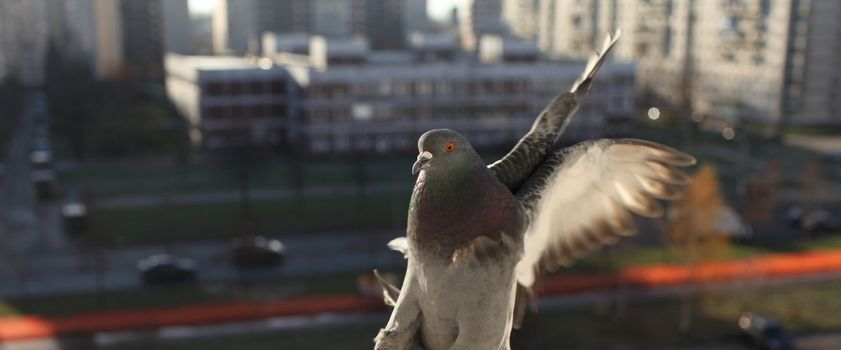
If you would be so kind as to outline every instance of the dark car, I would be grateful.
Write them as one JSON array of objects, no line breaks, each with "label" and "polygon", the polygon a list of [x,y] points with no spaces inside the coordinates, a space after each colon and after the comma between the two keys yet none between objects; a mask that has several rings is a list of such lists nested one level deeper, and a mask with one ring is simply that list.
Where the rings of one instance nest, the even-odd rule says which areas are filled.
[{"label": "dark car", "polygon": [[234,265],[240,268],[263,267],[278,265],[283,261],[284,255],[284,245],[278,240],[258,236],[251,239],[238,239],[233,241],[232,246],[232,261]]},{"label": "dark car", "polygon": [[142,259],[137,263],[137,267],[142,277],[144,284],[151,285],[160,285],[195,281],[196,277],[196,265],[194,261],[189,259],[179,257],[168,254],[155,254]]},{"label": "dark car", "polygon": [[795,206],[788,209],[787,217],[789,223],[793,228],[798,229],[807,234],[814,235],[818,234],[831,233],[837,231],[841,231],[841,223],[837,222],[828,211],[820,209],[810,210],[806,211],[799,207]]},{"label": "dark car", "polygon": [[78,236],[83,234],[87,228],[87,208],[83,203],[73,200],[75,201],[69,201],[64,204],[61,211],[65,233],[72,236]]},{"label": "dark car", "polygon": [[53,189],[55,181],[55,174],[53,170],[49,169],[40,169],[36,168],[31,172],[30,176],[35,189],[37,198],[40,200],[46,200],[51,198],[53,194]]},{"label": "dark car", "polygon": [[738,321],[738,325],[747,341],[753,345],[755,349],[774,350],[797,350],[793,336],[785,330],[778,322],[769,317],[756,314],[749,312],[743,312]]}]

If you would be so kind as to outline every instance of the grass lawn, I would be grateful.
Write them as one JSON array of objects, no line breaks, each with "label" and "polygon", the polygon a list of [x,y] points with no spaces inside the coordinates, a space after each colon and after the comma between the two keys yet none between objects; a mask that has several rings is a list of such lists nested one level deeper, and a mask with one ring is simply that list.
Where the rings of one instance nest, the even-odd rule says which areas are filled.
[{"label": "grass lawn", "polygon": [[[126,196],[149,195],[170,195],[227,191],[235,191],[238,185],[235,171],[231,165],[210,162],[192,163],[121,161],[122,162],[84,163],[58,173],[58,183],[64,187],[73,187],[83,191],[94,192],[98,199]],[[413,177],[409,172],[415,157],[411,152],[403,155],[369,155],[362,157],[355,155],[345,155],[332,158],[309,158],[302,161],[300,168],[304,186],[355,184],[360,181],[372,183],[410,182]],[[277,157],[268,159],[250,168],[250,187],[257,190],[266,189],[293,188],[298,185],[294,180],[294,171],[291,163],[288,159]],[[489,163],[501,157],[501,152],[488,152],[482,155]]]},{"label": "grass lawn", "polygon": [[[230,165],[211,163],[180,164],[164,162],[134,163],[85,164],[58,173],[58,183],[65,187],[73,187],[83,191],[94,192],[98,199],[126,196],[149,195],[170,195],[226,191],[236,191],[238,184],[235,169]],[[375,159],[371,158],[357,159],[349,156],[341,159],[316,159],[303,161],[300,168],[304,186],[353,184],[360,180],[370,183],[377,183],[401,181],[410,181],[411,176],[409,170],[413,161],[413,156],[383,156]],[[249,168],[250,187],[257,190],[263,189],[292,188],[296,186],[291,163],[281,159],[270,159],[262,163]]]},{"label": "grass lawn", "polygon": [[155,243],[238,236],[248,229],[247,222],[256,234],[294,233],[339,230],[355,230],[400,228],[405,225],[405,216],[408,208],[409,194],[398,193],[363,197],[351,196],[323,198],[307,198],[297,202],[293,200],[277,201],[251,201],[251,221],[245,221],[241,205],[237,203],[213,204],[130,209],[100,209],[92,213],[90,230],[94,236],[105,237],[110,241],[126,244]]},{"label": "grass lawn", "polygon": [[[841,282],[814,285],[766,289],[748,289],[735,292],[699,295],[689,299],[691,314],[691,329],[687,332],[681,332],[678,327],[682,304],[681,300],[673,299],[627,303],[622,314],[615,305],[588,302],[563,310],[548,310],[528,316],[523,329],[513,333],[512,344],[514,349],[636,349],[665,348],[736,341],[738,337],[736,320],[742,311],[749,310],[774,317],[794,333],[841,330],[841,297]],[[372,324],[333,329],[285,331],[278,334],[234,337],[219,339],[160,344],[155,349],[180,350],[205,350],[238,348],[254,350],[269,349],[314,349],[335,350],[371,348],[371,340],[380,324]]]}]

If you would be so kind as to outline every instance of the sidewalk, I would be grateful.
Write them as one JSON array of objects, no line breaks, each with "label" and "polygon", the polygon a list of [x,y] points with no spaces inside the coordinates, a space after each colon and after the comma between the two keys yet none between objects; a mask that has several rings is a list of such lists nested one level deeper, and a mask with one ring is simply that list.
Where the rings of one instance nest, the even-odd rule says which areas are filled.
[{"label": "sidewalk", "polygon": [[[168,326],[183,325],[195,325],[258,319],[281,316],[373,311],[386,309],[380,298],[351,295],[301,297],[268,302],[251,303],[241,302],[222,304],[196,305],[174,308],[137,310],[106,313],[94,313],[52,318],[25,316],[0,318],[0,342],[47,338],[59,335],[88,334],[100,332],[137,329],[151,329]],[[541,283],[538,293],[542,296],[572,295],[591,292],[614,290],[620,286],[636,290],[647,290],[712,283],[722,283],[740,280],[770,280],[787,277],[841,271],[841,250],[771,255],[747,260],[707,263],[694,266],[662,265],[639,266],[612,273],[567,275],[552,277]]]}]

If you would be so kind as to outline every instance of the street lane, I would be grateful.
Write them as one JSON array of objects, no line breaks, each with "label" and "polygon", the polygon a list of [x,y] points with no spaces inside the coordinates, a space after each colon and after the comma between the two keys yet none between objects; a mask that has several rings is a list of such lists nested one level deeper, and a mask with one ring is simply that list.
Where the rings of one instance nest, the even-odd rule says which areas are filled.
[{"label": "street lane", "polygon": [[[238,270],[230,263],[229,246],[226,241],[209,241],[175,244],[131,247],[98,251],[33,254],[17,257],[16,264],[1,266],[0,273],[0,297],[49,296],[66,294],[97,292],[101,277],[101,285],[105,290],[112,291],[138,288],[142,286],[139,274],[135,267],[138,260],[152,254],[167,252],[196,260],[198,267],[198,281],[203,282],[219,282],[273,278],[277,279],[358,271],[400,269],[406,265],[402,255],[387,248],[385,243],[401,234],[388,232],[343,232],[337,233],[286,235],[274,236],[285,244],[286,256],[283,264],[276,267],[246,270]],[[98,275],[95,254],[102,254],[103,263]]]}]

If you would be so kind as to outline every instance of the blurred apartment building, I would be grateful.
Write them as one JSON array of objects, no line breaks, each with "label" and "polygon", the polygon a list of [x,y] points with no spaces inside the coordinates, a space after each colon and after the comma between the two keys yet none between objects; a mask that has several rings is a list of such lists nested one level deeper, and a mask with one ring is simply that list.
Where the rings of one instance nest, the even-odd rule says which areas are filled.
[{"label": "blurred apartment building", "polygon": [[162,0],[161,3],[163,33],[161,33],[164,42],[163,48],[166,52],[170,52],[182,54],[194,54],[197,49],[197,33],[190,15],[189,5],[189,1],[183,0]]},{"label": "blurred apartment building", "polygon": [[221,0],[213,14],[214,53],[239,55],[260,53],[260,35],[265,32],[284,33],[300,33],[320,35],[330,38],[350,38],[356,36],[367,37],[373,50],[392,50],[404,48],[408,32],[425,30],[427,26],[426,0],[286,0],[282,1],[270,0]]},{"label": "blurred apartment building", "polygon": [[462,48],[467,51],[475,51],[479,49],[478,45],[482,36],[487,35],[503,35],[507,33],[507,29],[503,19],[503,0],[466,0],[466,9],[461,20],[459,29]]},{"label": "blurred apartment building", "polygon": [[512,34],[536,41],[545,52],[552,56],[582,58],[590,54],[607,31],[622,27],[624,34],[615,51],[615,57],[638,60],[638,77],[642,94],[650,94],[656,100],[707,115],[724,118],[745,118],[770,122],[786,122],[796,124],[841,124],[841,67],[838,63],[841,51],[841,2],[834,0],[716,0],[706,1],[672,0],[505,0],[512,13],[506,13],[505,20]]},{"label": "blurred apartment building", "polygon": [[[279,50],[268,50],[269,56],[260,58],[209,57],[171,55],[167,57],[167,92],[177,107],[190,122],[194,142],[208,149],[224,148],[244,142],[254,142],[285,148],[291,143],[313,153],[409,150],[415,148],[417,136],[430,129],[446,127],[462,131],[478,148],[510,143],[523,135],[546,104],[570,86],[583,69],[583,61],[565,62],[539,60],[537,46],[490,37],[483,38],[483,52],[477,55],[459,53],[456,38],[415,35],[407,51],[373,52],[365,39],[328,40],[323,37],[313,37],[303,44],[300,37],[277,35],[274,40]],[[621,134],[630,132],[635,93],[634,65],[611,63],[604,67],[591,99],[604,102],[583,105],[565,137],[567,141],[604,136],[609,132]],[[284,51],[309,52],[305,56]]]},{"label": "blurred apartment building", "polygon": [[47,14],[47,2],[43,0],[5,0],[0,2],[0,79],[14,77],[27,85],[38,85],[44,80],[43,67],[48,44],[49,28]]},{"label": "blurred apartment building", "polygon": [[193,53],[188,0],[2,0],[0,4],[0,78],[13,73],[30,85],[40,85],[43,81],[45,56],[50,43],[62,54],[74,56],[87,63],[98,79],[124,78],[163,79],[163,55],[166,50],[186,54]]},{"label": "blurred apartment building", "polygon": [[191,140],[209,149],[216,149],[243,143],[245,138],[257,144],[277,146],[289,142],[292,113],[299,99],[287,71],[265,60],[259,63],[243,57],[217,56],[188,56],[168,54],[166,58],[166,88],[170,99],[191,127],[189,131]]}]

